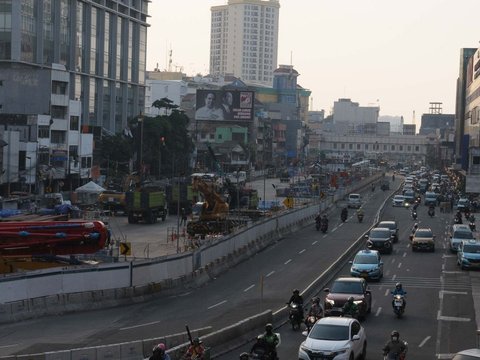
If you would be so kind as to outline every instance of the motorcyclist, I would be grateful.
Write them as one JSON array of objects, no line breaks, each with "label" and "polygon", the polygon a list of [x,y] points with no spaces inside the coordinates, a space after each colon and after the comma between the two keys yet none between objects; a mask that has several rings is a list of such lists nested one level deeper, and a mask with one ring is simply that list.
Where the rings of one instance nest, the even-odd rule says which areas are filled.
[{"label": "motorcyclist", "polygon": [[409,237],[410,241],[412,241],[414,235],[418,228],[418,223],[415,223],[413,227],[412,228],[411,233]]},{"label": "motorcyclist", "polygon": [[184,358],[189,360],[192,359],[198,360],[202,360],[204,359],[205,349],[201,340],[197,337],[197,338],[193,339],[192,343],[188,348],[185,354]]},{"label": "motorcyclist", "polygon": [[347,218],[348,216],[348,211],[347,207],[344,207],[341,212],[341,218],[342,220]]},{"label": "motorcyclist", "polygon": [[327,226],[328,228],[328,219],[326,215],[327,214],[324,214],[321,219],[321,225]]},{"label": "motorcyclist", "polygon": [[471,213],[468,219],[470,223],[475,223],[476,220],[474,215],[472,214]]},{"label": "motorcyclist", "polygon": [[383,349],[384,354],[385,356],[389,354],[394,354],[398,355],[399,359],[404,359],[407,349],[407,343],[402,340],[400,340],[400,336],[398,331],[394,330],[395,331],[392,331],[390,340],[386,343]]},{"label": "motorcyclist", "polygon": [[463,223],[462,220],[462,215],[460,211],[456,211],[458,212],[455,215],[455,221],[457,224],[461,224]]},{"label": "motorcyclist", "polygon": [[270,350],[270,349],[264,337],[264,335],[258,335],[256,341],[253,345],[250,351],[250,354],[254,354],[259,355],[268,354]]},{"label": "motorcyclist", "polygon": [[362,208],[361,207],[356,211],[357,217],[362,217],[364,216],[364,212]]},{"label": "motorcyclist", "polygon": [[[395,286],[394,290],[390,291],[393,296],[397,295],[401,295],[403,298],[403,307],[405,310],[406,305],[406,301],[405,296],[407,293],[403,288],[401,283],[399,282],[397,282]],[[392,308],[394,305],[394,303],[392,299]]]},{"label": "motorcyclist", "polygon": [[169,360],[171,359],[169,355],[165,353],[166,347],[164,343],[159,343],[153,347],[152,356],[149,357],[149,360]]},{"label": "motorcyclist", "polygon": [[309,310],[308,315],[309,316],[313,316],[317,318],[319,318],[323,316],[323,308],[321,304],[320,303],[320,298],[318,297],[316,297],[312,299],[312,304]]},{"label": "motorcyclist", "polygon": [[356,317],[358,313],[358,308],[357,304],[355,304],[353,296],[350,296],[345,304],[344,303],[343,309],[343,313],[344,315],[348,315],[352,317]]},{"label": "motorcyclist", "polygon": [[249,360],[249,358],[250,358],[248,353],[244,352],[240,354],[240,358],[238,359],[243,360]]},{"label": "motorcyclist", "polygon": [[372,182],[371,186],[371,190],[372,192],[375,191],[375,186]]},{"label": "motorcyclist", "polygon": [[279,339],[277,335],[273,331],[273,326],[271,323],[267,323],[265,327],[265,332],[263,336],[264,339],[269,349],[269,351],[272,355],[271,358],[274,359],[278,359],[276,349],[276,347],[279,343]]},{"label": "motorcyclist", "polygon": [[303,307],[303,298],[300,294],[299,290],[298,289],[294,289],[292,294],[289,300],[288,305],[290,305],[293,303],[295,303],[301,307]]}]

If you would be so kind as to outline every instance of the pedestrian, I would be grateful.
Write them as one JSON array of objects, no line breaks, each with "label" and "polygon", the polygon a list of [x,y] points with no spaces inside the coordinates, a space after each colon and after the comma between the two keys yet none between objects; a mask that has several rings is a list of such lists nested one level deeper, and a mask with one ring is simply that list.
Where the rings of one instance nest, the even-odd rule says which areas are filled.
[{"label": "pedestrian", "polygon": [[183,209],[182,207],[181,212],[181,220],[180,224],[186,226],[187,222],[187,215],[184,207]]}]

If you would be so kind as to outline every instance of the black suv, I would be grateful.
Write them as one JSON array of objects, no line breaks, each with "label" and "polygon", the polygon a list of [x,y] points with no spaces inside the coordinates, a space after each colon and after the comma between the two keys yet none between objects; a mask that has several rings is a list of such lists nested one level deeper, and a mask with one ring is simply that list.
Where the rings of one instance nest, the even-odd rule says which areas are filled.
[{"label": "black suv", "polygon": [[371,250],[377,250],[382,253],[386,253],[391,254],[393,250],[393,237],[390,229],[386,227],[376,227],[370,231],[369,235],[365,235],[367,242],[367,248]]},{"label": "black suv", "polygon": [[364,319],[367,314],[371,312],[372,300],[372,296],[368,286],[367,282],[364,278],[346,277],[337,278],[332,284],[330,288],[325,288],[324,291],[328,293],[324,302],[324,311],[326,316],[342,315],[344,305],[350,296],[354,296],[354,302],[357,304],[359,313],[358,315],[359,319]]},{"label": "black suv", "polygon": [[393,242],[395,243],[398,242],[398,225],[396,221],[391,220],[389,221],[382,221],[376,226],[380,228],[383,227],[389,228],[391,232]]}]

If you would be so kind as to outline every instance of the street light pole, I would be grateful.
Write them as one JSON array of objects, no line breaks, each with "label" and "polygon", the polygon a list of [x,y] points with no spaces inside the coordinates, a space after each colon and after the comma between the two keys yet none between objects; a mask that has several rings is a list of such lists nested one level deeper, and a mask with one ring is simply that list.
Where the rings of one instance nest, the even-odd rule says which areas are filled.
[{"label": "street light pole", "polygon": [[140,122],[140,142],[139,161],[139,166],[138,164],[139,172],[140,176],[143,177],[143,135],[144,123],[144,119],[141,111],[140,114],[138,117],[138,122]]},{"label": "street light pole", "polygon": [[28,156],[25,158],[29,160],[29,168],[27,173],[28,177],[29,190],[29,194],[31,194],[31,187],[32,183],[31,172],[32,167],[31,164],[31,158],[32,157]]}]

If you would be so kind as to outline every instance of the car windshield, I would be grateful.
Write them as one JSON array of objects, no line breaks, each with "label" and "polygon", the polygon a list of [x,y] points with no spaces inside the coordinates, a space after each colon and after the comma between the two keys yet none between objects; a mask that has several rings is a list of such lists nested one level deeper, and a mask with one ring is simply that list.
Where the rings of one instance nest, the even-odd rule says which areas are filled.
[{"label": "car windshield", "polygon": [[397,195],[393,198],[396,200],[404,200],[404,196],[400,195]]},{"label": "car windshield", "polygon": [[432,237],[432,232],[427,230],[418,230],[415,234],[416,237],[427,238]]},{"label": "car windshield", "polygon": [[381,238],[390,237],[391,234],[389,228],[388,230],[380,229],[373,229],[370,233],[370,237],[375,238]]},{"label": "car windshield", "polygon": [[377,257],[374,255],[370,255],[360,254],[355,257],[354,262],[356,264],[377,264],[378,262]]},{"label": "car windshield", "polygon": [[351,194],[349,198],[352,200],[356,200],[360,198],[360,195],[352,194]]},{"label": "car windshield", "polygon": [[317,340],[327,340],[334,341],[349,340],[349,327],[345,326],[325,324],[316,324],[308,335],[308,337]]},{"label": "car windshield", "polygon": [[457,239],[473,239],[473,234],[471,232],[465,231],[458,231],[454,233],[453,237]]},{"label": "car windshield", "polygon": [[395,223],[388,223],[380,222],[379,225],[379,227],[383,227],[388,228],[392,230],[396,229],[396,227]]},{"label": "car windshield", "polygon": [[460,199],[458,202],[459,205],[464,205],[468,203],[468,199]]},{"label": "car windshield", "polygon": [[480,254],[480,245],[464,245],[463,252],[466,253],[473,253]]},{"label": "car windshield", "polygon": [[332,293],[336,293],[355,294],[363,294],[363,290],[362,286],[360,282],[338,281],[337,281],[333,283],[331,290]]}]

